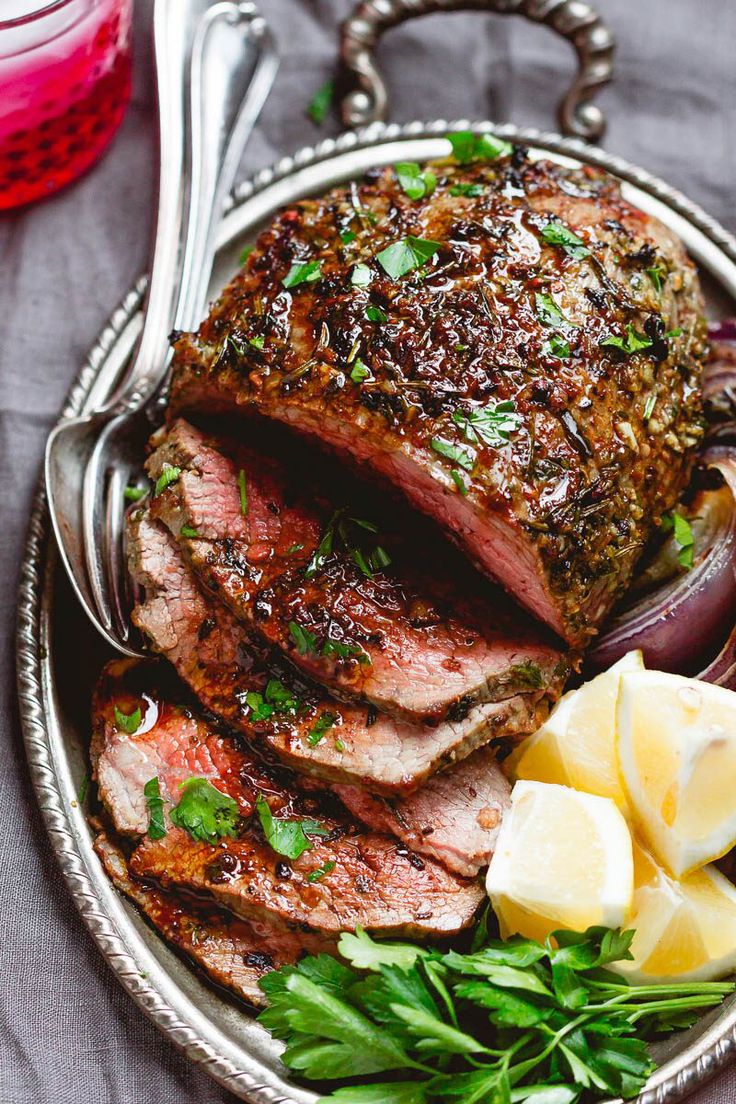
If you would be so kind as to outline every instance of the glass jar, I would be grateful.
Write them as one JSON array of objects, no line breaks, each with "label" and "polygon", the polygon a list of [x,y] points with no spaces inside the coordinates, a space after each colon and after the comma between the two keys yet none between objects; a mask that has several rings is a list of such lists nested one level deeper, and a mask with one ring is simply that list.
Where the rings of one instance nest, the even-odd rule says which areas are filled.
[{"label": "glass jar", "polygon": [[49,195],[72,181],[97,161],[120,124],[130,97],[132,0],[2,0],[0,7],[0,209],[9,209]]}]

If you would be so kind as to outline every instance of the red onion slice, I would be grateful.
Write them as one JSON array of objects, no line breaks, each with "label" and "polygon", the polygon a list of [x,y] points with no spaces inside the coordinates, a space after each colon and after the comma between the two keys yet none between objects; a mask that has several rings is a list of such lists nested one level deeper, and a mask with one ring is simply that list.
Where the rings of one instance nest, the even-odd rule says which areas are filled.
[{"label": "red onion slice", "polygon": [[716,651],[736,619],[736,448],[717,445],[703,453],[704,461],[721,472],[727,485],[717,491],[702,492],[698,499],[702,505],[701,532],[695,564],[692,569],[671,579],[617,616],[606,626],[586,657],[586,664],[592,671],[605,670],[630,650],[641,648],[647,668],[692,675],[702,668]]}]

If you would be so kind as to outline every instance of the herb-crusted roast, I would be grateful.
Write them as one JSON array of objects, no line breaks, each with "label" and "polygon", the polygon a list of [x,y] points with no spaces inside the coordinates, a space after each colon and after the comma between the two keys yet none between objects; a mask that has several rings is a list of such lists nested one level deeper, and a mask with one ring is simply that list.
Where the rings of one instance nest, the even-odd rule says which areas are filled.
[{"label": "herb-crusted roast", "polygon": [[705,348],[702,303],[695,271],[678,239],[662,224],[625,202],[614,179],[592,168],[572,169],[529,159],[522,149],[499,150],[463,139],[454,143],[461,160],[489,151],[496,159],[441,163],[426,171],[389,168],[369,174],[364,181],[294,205],[276,218],[198,332],[176,340],[171,413],[208,409],[274,418],[369,468],[442,524],[476,563],[569,642],[584,644],[621,592],[656,521],[679,498],[702,427],[698,384]]}]

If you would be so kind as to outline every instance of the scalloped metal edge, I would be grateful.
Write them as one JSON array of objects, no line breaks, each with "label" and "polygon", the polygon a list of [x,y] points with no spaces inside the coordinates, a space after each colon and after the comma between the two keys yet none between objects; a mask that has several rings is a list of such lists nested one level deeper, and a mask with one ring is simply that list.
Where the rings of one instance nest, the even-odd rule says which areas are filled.
[{"label": "scalloped metal edge", "polygon": [[[250,1072],[222,1054],[168,1004],[156,987],[144,978],[116,930],[84,868],[81,852],[60,794],[54,766],[52,745],[44,714],[42,684],[42,620],[48,571],[51,564],[45,490],[41,477],[33,501],[19,587],[16,641],[18,699],[26,752],[36,796],[63,875],[82,918],[107,961],[135,1002],[176,1047],[228,1090],[255,1104],[297,1104],[295,1099],[254,1078]],[[333,156],[392,140],[437,137],[461,128],[484,131],[594,164],[647,191],[696,226],[736,264],[736,239],[696,204],[658,178],[621,158],[587,146],[581,141],[534,129],[461,119],[374,125],[301,149],[239,184],[224,206],[226,213],[300,168],[329,161]],[[711,1078],[736,1055],[736,1013],[725,1029],[697,1051],[682,1069],[667,1077],[667,1062],[652,1076],[655,1083],[640,1094],[636,1104],[675,1104]],[[61,420],[78,415],[105,359],[141,305],[147,282],[143,275],[121,301],[95,343],[71,387],[61,413]]]}]

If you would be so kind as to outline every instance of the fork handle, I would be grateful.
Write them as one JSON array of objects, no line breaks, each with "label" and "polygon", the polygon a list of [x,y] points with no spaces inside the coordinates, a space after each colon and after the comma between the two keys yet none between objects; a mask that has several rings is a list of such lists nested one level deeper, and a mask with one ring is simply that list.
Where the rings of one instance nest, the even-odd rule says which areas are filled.
[{"label": "fork handle", "polygon": [[140,407],[156,392],[166,375],[168,360],[167,336],[172,329],[193,329],[202,318],[215,254],[216,234],[225,198],[232,186],[240,158],[275,76],[279,61],[269,28],[251,0],[156,0],[154,10],[154,50],[159,112],[159,191],[155,233],[143,327],[134,355],[102,413],[117,414]]}]

